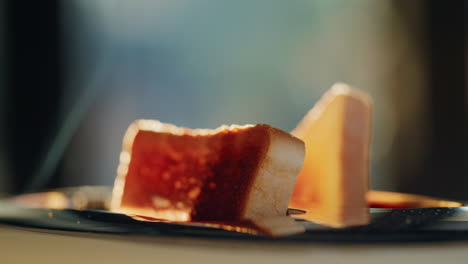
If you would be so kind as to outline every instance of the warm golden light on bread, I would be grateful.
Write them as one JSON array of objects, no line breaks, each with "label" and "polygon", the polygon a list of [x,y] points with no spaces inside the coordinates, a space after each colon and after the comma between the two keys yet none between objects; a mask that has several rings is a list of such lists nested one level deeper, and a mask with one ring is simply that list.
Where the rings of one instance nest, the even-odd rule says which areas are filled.
[{"label": "warm golden light on bread", "polygon": [[113,194],[112,209],[119,212],[142,215],[176,221],[192,221],[253,219],[274,216],[285,216],[296,178],[301,168],[304,156],[304,146],[302,141],[285,132],[267,125],[223,126],[216,129],[194,129],[182,128],[152,120],[137,120],[130,126],[124,138],[123,147]]},{"label": "warm golden light on bread", "polygon": [[368,162],[371,131],[371,122],[372,102],[369,96],[362,92],[340,83],[334,85],[310,111],[291,133],[305,142],[306,148],[306,155],[303,167],[296,183],[290,207],[307,210],[308,214],[299,216],[328,226],[339,227],[368,224],[369,220],[367,204],[365,195],[368,190],[369,180]]},{"label": "warm golden light on bread", "polygon": [[411,194],[403,193],[382,191],[370,190],[367,194],[367,200],[370,208],[376,208],[426,208],[449,207],[459,207],[464,205],[460,202],[445,200],[441,199],[427,196]]},{"label": "warm golden light on bread", "polygon": [[69,200],[66,195],[60,192],[46,192],[42,193],[36,193],[20,195],[13,198],[12,201],[20,205],[31,208],[37,208],[60,209],[65,209],[70,207]]}]

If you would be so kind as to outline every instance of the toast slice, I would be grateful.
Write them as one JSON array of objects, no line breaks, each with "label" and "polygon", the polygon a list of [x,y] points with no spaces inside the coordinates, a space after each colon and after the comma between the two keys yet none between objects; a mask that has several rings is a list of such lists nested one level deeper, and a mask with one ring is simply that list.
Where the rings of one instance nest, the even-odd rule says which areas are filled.
[{"label": "toast slice", "polygon": [[463,203],[455,201],[446,200],[438,198],[428,196],[412,194],[394,192],[371,190],[367,192],[367,200],[370,208],[391,208],[395,209],[416,208],[429,208],[452,207],[458,207],[463,206]]},{"label": "toast slice", "polygon": [[291,133],[305,142],[306,148],[306,154],[304,165],[296,183],[290,207],[307,210],[307,214],[298,216],[311,221],[334,227],[342,227],[366,224],[370,221],[366,199],[369,183],[369,166],[368,162],[371,133],[372,99],[366,94],[345,84],[338,83],[333,86],[309,112]]},{"label": "toast slice", "polygon": [[131,214],[144,215],[161,219],[176,221],[229,221],[286,215],[287,209],[297,176],[301,169],[305,153],[303,142],[287,133],[267,125],[223,126],[213,130],[207,129],[187,129],[153,120],[137,120],[130,126],[125,135],[111,205],[113,211]]}]

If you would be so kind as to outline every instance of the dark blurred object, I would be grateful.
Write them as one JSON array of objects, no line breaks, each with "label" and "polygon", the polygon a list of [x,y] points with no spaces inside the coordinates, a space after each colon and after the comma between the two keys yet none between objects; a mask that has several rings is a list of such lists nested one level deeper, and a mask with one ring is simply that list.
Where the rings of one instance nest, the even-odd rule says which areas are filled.
[{"label": "dark blurred object", "polygon": [[[413,131],[404,131],[397,137],[396,152],[396,167],[398,186],[399,191],[423,194],[456,199],[468,199],[467,141],[468,133],[466,126],[467,122],[466,88],[466,60],[465,56],[466,48],[466,1],[418,1],[422,12],[422,25],[426,32],[417,32],[415,27],[411,23],[414,15],[410,7],[414,7],[415,1],[394,1],[406,25],[412,29],[420,46],[424,51],[426,65],[424,69],[426,78],[425,83],[427,97],[424,108],[424,118],[428,120],[429,127],[415,127]],[[427,136],[428,140],[424,142],[426,153],[419,153],[420,165],[417,169],[407,169],[414,164],[406,164],[407,152],[411,151],[412,143],[407,136],[411,133]],[[405,97],[405,91],[398,95]]]},{"label": "dark blurred object", "polygon": [[[5,85],[6,87],[5,80],[5,59],[1,59],[0,62],[0,197],[5,192],[10,189],[9,184],[9,178],[6,166],[7,166],[5,158],[6,154],[4,149],[5,133],[5,129],[1,129],[5,127],[4,118],[5,115],[3,107],[5,103]],[[4,2],[0,0],[0,58],[5,58],[6,54],[4,39],[5,39],[5,26],[1,18],[5,16]]]},{"label": "dark blurred object", "polygon": [[[6,69],[6,117],[5,126],[7,159],[10,163],[11,175],[14,175],[11,192],[16,193],[23,191],[34,175],[43,158],[47,154],[47,147],[58,125],[59,109],[63,75],[62,60],[62,50],[60,6],[61,1],[55,0],[42,2],[9,0],[5,2],[5,17],[3,22],[7,24],[5,42],[7,58]],[[55,176],[51,181],[45,184],[50,187],[55,186]]]},{"label": "dark blurred object", "polygon": [[432,130],[433,136],[430,159],[423,173],[419,178],[419,184],[425,181],[431,184],[423,184],[418,192],[437,195],[449,198],[463,197],[467,198],[468,188],[467,151],[468,141],[466,97],[465,75],[466,71],[465,61],[466,43],[466,1],[449,1],[445,2],[433,0],[428,2],[427,19],[428,36],[427,40],[428,74],[427,84],[430,91],[429,114],[432,118]]}]

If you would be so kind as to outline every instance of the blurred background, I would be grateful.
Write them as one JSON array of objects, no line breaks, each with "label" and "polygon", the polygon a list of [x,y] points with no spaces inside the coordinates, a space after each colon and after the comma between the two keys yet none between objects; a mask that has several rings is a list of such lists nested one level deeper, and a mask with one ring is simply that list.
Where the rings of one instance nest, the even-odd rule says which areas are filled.
[{"label": "blurred background", "polygon": [[267,123],[289,132],[328,88],[337,81],[346,82],[371,94],[375,102],[371,167],[371,187],[375,189],[418,193],[468,201],[468,133],[467,54],[467,1],[341,0],[252,1],[180,0],[108,0],[32,1],[0,0],[0,193],[7,195],[58,187],[82,185],[113,185],[123,134],[133,120],[141,118],[155,119],[193,128],[213,128],[222,124]]}]

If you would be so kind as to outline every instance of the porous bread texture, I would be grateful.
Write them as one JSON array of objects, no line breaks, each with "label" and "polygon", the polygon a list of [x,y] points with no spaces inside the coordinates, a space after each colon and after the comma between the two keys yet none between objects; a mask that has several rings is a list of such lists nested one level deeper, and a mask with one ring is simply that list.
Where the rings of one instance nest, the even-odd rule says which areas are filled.
[{"label": "porous bread texture", "polygon": [[[114,187],[111,205],[113,211],[124,213],[143,215],[177,221],[204,220],[220,220],[255,219],[263,217],[286,215],[288,206],[293,190],[296,178],[301,168],[305,153],[303,142],[287,133],[268,125],[222,126],[215,129],[193,129],[183,128],[153,120],[137,120],[128,129],[123,141],[123,150],[120,156],[120,163]],[[132,152],[135,138],[141,131],[148,131],[158,134],[162,133],[171,136],[190,136],[194,141],[201,140],[209,140],[224,133],[234,133],[237,138],[247,135],[262,135],[262,142],[253,146],[235,146],[241,148],[243,154],[239,159],[248,160],[250,156],[256,159],[250,167],[245,169],[251,174],[235,175],[226,175],[226,177],[234,177],[230,180],[236,181],[235,177],[248,177],[247,183],[242,182],[243,186],[236,186],[236,188],[246,188],[243,196],[236,197],[237,201],[231,201],[241,207],[238,214],[227,219],[223,219],[222,215],[216,215],[216,210],[211,211],[218,219],[212,219],[208,212],[199,213],[194,211],[195,207],[203,209],[217,203],[218,197],[206,197],[196,200],[194,207],[187,210],[173,210],[169,212],[163,212],[147,207],[139,207],[126,202],[122,198],[126,191],[125,184],[128,177],[138,177],[138,175],[129,175],[129,168],[132,164]],[[212,151],[223,151],[218,149]],[[154,192],[155,196],[160,195]]]}]

